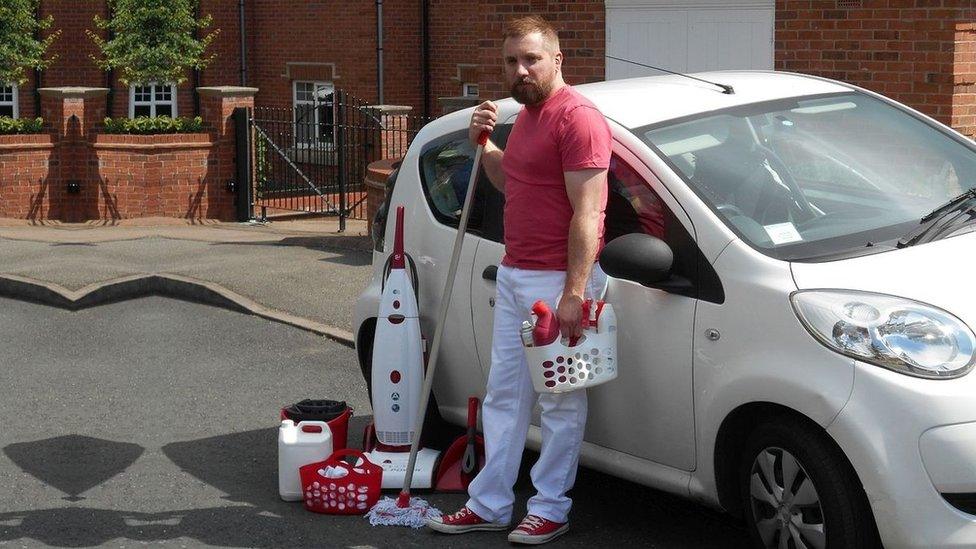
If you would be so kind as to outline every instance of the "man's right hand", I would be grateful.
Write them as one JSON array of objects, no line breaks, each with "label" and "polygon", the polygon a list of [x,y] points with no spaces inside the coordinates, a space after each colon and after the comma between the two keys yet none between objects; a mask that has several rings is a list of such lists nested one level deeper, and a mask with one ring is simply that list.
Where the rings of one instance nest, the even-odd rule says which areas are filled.
[{"label": "man's right hand", "polygon": [[498,114],[497,113],[498,109],[496,104],[491,101],[485,101],[476,108],[472,116],[469,131],[469,138],[476,146],[482,132],[492,132],[497,121]]}]

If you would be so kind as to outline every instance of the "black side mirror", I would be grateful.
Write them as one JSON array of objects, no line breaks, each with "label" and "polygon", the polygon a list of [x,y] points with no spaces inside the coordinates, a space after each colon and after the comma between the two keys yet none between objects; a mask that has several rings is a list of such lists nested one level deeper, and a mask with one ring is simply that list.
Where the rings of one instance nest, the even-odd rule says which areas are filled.
[{"label": "black side mirror", "polygon": [[673,253],[669,246],[659,238],[641,233],[631,233],[617,238],[606,245],[600,256],[600,264],[602,268],[609,276],[635,282],[647,286],[665,280],[669,277],[674,258]]}]

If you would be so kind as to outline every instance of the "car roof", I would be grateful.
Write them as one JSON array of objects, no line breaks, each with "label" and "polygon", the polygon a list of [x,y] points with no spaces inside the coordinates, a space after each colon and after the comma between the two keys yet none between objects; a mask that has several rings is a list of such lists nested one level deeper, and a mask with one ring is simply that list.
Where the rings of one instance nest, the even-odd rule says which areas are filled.
[{"label": "car roof", "polygon": [[[740,71],[693,72],[694,77],[730,85],[734,88],[734,94],[724,94],[720,87],[674,75],[663,75],[607,81],[573,86],[576,90],[595,104],[605,116],[628,128],[634,128],[691,115],[742,105],[784,98],[850,91],[854,89],[839,82],[794,73],[770,71]],[[466,125],[474,109],[470,108],[446,115],[428,125],[434,131],[457,127],[462,123]],[[509,98],[495,102],[499,105],[501,121],[513,117],[522,107],[513,100]]]},{"label": "car roof", "polygon": [[850,91],[853,89],[840,83],[793,73],[766,71],[714,71],[690,74],[694,77],[732,86],[735,93],[726,95],[719,87],[676,75],[664,75],[608,81],[574,86],[576,90],[589,99],[608,117],[628,128],[633,128],[686,116],[748,104],[784,98]]}]

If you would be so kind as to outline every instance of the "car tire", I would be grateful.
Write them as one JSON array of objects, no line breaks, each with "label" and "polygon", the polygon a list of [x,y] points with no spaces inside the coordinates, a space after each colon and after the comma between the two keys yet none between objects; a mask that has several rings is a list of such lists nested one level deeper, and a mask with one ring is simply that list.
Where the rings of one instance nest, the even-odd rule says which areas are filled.
[{"label": "car tire", "polygon": [[[744,514],[750,534],[756,547],[802,547],[840,549],[876,548],[880,546],[872,514],[859,480],[841,451],[820,428],[795,418],[781,417],[760,425],[749,436],[740,458],[739,479]],[[786,543],[780,543],[785,535]]]}]

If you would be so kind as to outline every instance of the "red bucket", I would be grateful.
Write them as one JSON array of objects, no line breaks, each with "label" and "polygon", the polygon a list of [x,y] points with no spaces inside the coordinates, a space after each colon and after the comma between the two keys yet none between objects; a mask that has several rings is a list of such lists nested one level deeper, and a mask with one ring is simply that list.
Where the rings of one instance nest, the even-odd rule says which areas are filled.
[{"label": "red bucket", "polygon": [[[365,514],[378,501],[381,491],[383,469],[367,459],[366,455],[357,450],[346,449],[334,452],[327,460],[302,466],[299,470],[305,507],[310,511],[319,513],[343,515]],[[341,459],[347,456],[356,456],[356,464],[351,464]]]},{"label": "red bucket", "polygon": [[[338,416],[325,422],[329,425],[331,431],[334,451],[348,448],[348,427],[349,419],[353,414],[353,409],[348,407]],[[317,419],[312,417],[304,416],[300,413],[296,413],[295,407],[299,405],[288,406],[280,410],[280,420],[289,419],[297,423],[303,420],[312,420]]]}]

